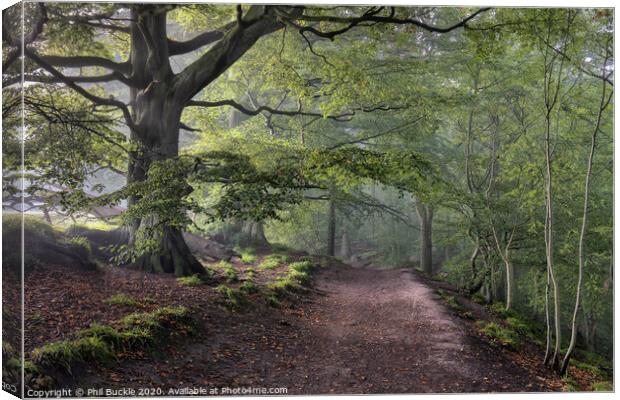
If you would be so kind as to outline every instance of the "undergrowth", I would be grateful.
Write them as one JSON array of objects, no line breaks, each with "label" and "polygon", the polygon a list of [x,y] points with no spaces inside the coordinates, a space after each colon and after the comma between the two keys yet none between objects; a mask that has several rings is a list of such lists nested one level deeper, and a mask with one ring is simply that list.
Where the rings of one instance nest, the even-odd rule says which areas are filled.
[{"label": "undergrowth", "polygon": [[253,264],[258,258],[256,254],[255,255],[255,250],[251,248],[243,248],[237,247],[233,250],[240,254],[241,261],[245,264]]},{"label": "undergrowth", "polygon": [[204,283],[202,279],[198,276],[197,275],[193,275],[191,276],[180,277],[175,280],[180,284],[180,285],[192,287],[196,287],[201,285]]},{"label": "undergrowth", "polygon": [[282,254],[272,254],[263,258],[263,259],[259,265],[258,269],[268,270],[275,269],[289,261],[289,256]]},{"label": "undergrowth", "polygon": [[239,280],[238,275],[232,263],[223,260],[215,264],[215,268],[222,272],[226,278],[227,282],[236,282]]},{"label": "undergrowth", "polygon": [[168,332],[191,333],[191,320],[188,310],[184,307],[163,307],[147,313],[133,313],[117,322],[118,328],[106,325],[94,324],[86,329],[79,331],[74,339],[48,344],[32,351],[32,360],[35,366],[43,369],[60,368],[71,375],[76,366],[82,363],[104,362],[116,359],[121,354],[132,351],[152,350],[160,339]]},{"label": "undergrowth", "polygon": [[289,264],[287,275],[278,278],[268,286],[270,293],[268,300],[270,305],[279,305],[281,300],[293,293],[297,293],[304,290],[305,287],[309,285],[310,281],[310,272],[318,266],[309,261],[300,261]]},{"label": "undergrowth", "polygon": [[492,343],[497,343],[506,347],[515,351],[518,347],[518,338],[515,332],[500,325],[494,322],[481,321],[477,321],[476,325],[480,333],[481,333],[491,340]]},{"label": "undergrowth", "polygon": [[114,305],[130,307],[136,307],[140,306],[140,302],[123,293],[119,293],[110,297],[103,302],[109,305]]},{"label": "undergrowth", "polygon": [[241,289],[236,289],[229,287],[225,285],[220,285],[215,288],[215,291],[221,295],[222,301],[224,305],[228,308],[233,309],[238,309],[245,305],[246,305],[246,300],[244,295]]}]

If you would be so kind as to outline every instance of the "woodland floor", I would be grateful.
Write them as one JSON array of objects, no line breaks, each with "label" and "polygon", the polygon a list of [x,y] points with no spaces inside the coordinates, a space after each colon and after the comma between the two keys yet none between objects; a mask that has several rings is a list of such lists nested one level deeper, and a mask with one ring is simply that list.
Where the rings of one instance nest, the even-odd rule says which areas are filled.
[{"label": "woodland floor", "polygon": [[[164,394],[170,394],[168,390],[188,387],[221,388],[253,387],[286,388],[288,394],[405,393],[562,391],[563,381],[540,365],[539,355],[528,351],[516,352],[491,344],[477,332],[472,321],[461,318],[451,312],[422,278],[405,269],[395,270],[362,269],[341,265],[320,270],[315,277],[314,289],[302,296],[290,307],[260,307],[233,312],[217,306],[211,287],[180,287],[173,278],[115,269],[80,273],[59,270],[34,272],[25,280],[38,283],[36,291],[27,291],[27,321],[26,350],[63,338],[95,321],[108,323],[132,311],[119,306],[101,306],[101,302],[111,294],[121,292],[146,299],[142,308],[173,304],[189,306],[198,323],[197,335],[171,338],[157,354],[145,354],[105,366],[87,367],[79,377],[62,383],[70,387],[139,388],[161,388]],[[48,302],[51,292],[56,303]]]}]

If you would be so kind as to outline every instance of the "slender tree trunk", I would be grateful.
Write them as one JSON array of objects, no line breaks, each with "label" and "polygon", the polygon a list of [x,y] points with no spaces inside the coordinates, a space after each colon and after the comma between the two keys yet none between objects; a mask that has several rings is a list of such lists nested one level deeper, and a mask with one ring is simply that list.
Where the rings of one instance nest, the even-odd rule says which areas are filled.
[{"label": "slender tree trunk", "polygon": [[507,257],[504,261],[505,266],[506,282],[506,310],[510,310],[512,307],[513,294],[513,290],[514,272],[512,262]]},{"label": "slender tree trunk", "polygon": [[328,221],[327,244],[327,254],[330,256],[335,256],[335,248],[336,226],[336,210],[335,203],[331,198],[328,203]]},{"label": "slender tree trunk", "polygon": [[583,273],[585,261],[585,240],[587,224],[589,201],[590,183],[595,154],[597,136],[600,126],[603,112],[606,107],[605,101],[606,99],[606,82],[603,81],[602,95],[596,124],[591,136],[591,144],[588,158],[586,175],[585,180],[583,209],[578,248],[578,277],[574,307],[571,326],[571,336],[570,343],[562,363],[560,373],[565,374],[576,343],[577,331],[577,318],[580,306],[582,286],[583,282]]},{"label": "slender tree trunk", "polygon": [[420,226],[420,266],[423,271],[428,274],[433,274],[432,246],[432,230],[433,208],[425,205],[418,200],[415,202],[416,211]]},{"label": "slender tree trunk", "polygon": [[546,331],[546,347],[545,354],[543,362],[545,365],[549,363],[551,355],[552,332],[551,325],[551,320],[549,303],[550,293],[550,280],[549,271],[547,270],[546,278],[545,293],[545,309]]},{"label": "slender tree trunk", "polygon": [[546,240],[546,251],[547,267],[552,288],[553,298],[555,342],[553,355],[550,361],[554,369],[559,367],[559,361],[561,349],[561,329],[560,306],[560,299],[559,288],[555,274],[553,258],[554,253],[553,230],[553,198],[551,150],[549,121],[547,121],[547,132],[545,142],[546,176]]},{"label": "slender tree trunk", "polygon": [[49,223],[47,224],[53,225],[53,224],[49,211],[48,207],[45,205],[43,205],[42,208],[45,220]]},{"label": "slender tree trunk", "polygon": [[346,262],[347,261],[351,258],[351,252],[350,245],[347,233],[345,230],[342,234],[342,238],[340,255],[342,259]]}]

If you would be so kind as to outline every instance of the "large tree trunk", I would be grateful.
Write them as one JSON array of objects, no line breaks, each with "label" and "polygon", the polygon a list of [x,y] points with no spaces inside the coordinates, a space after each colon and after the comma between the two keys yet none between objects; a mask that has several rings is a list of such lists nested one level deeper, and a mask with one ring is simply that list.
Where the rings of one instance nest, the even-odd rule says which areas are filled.
[{"label": "large tree trunk", "polygon": [[[128,168],[128,183],[144,181],[147,177],[149,169],[153,162],[174,158],[178,156],[180,118],[183,108],[182,101],[171,94],[173,73],[170,67],[166,31],[166,14],[148,6],[133,6],[132,11],[132,19],[136,22],[131,25],[131,33],[132,45],[130,58],[132,67],[132,76],[138,87],[131,89],[132,116],[134,123],[131,132],[130,139],[138,143],[138,148],[131,153]],[[206,272],[199,261],[192,255],[183,238],[181,230],[164,225],[158,232],[159,249],[150,254],[141,255],[133,266],[145,271],[173,273],[178,276],[188,275]],[[158,215],[151,215],[132,222],[130,229],[130,245],[135,245],[137,232],[140,227],[146,228],[158,222]],[[133,204],[139,199],[129,198],[129,206]],[[151,43],[147,45],[146,36]]]},{"label": "large tree trunk", "polygon": [[420,266],[423,271],[428,274],[433,274],[432,246],[432,230],[433,208],[425,205],[418,200],[415,204],[420,227]]},{"label": "large tree trunk", "polygon": [[263,223],[260,221],[244,221],[242,229],[243,237],[243,245],[248,245],[258,247],[265,247],[270,246],[265,236]]}]

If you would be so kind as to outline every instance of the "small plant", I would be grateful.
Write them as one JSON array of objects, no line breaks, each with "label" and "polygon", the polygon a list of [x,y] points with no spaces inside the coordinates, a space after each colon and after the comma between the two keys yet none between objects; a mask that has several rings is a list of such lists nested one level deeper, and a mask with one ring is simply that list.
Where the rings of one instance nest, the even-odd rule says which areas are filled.
[{"label": "small plant", "polygon": [[315,266],[312,262],[308,261],[297,261],[299,262],[294,262],[289,265],[289,270],[294,270],[300,272],[309,272],[313,270]]},{"label": "small plant", "polygon": [[592,384],[592,389],[593,391],[606,392],[612,392],[613,390],[613,383],[610,381],[600,381]]},{"label": "small plant", "polygon": [[281,304],[279,298],[274,294],[273,294],[267,297],[267,304],[270,306],[275,308],[280,307]]},{"label": "small plant", "polygon": [[279,267],[279,266],[288,262],[289,258],[287,255],[279,254],[272,254],[267,256],[263,259],[259,265],[259,269],[268,270],[274,269]]},{"label": "small plant", "polygon": [[241,259],[244,264],[253,264],[258,258],[256,254],[255,253],[254,249],[250,248],[235,248],[235,251],[240,254]]},{"label": "small plant", "polygon": [[478,321],[476,324],[480,332],[486,336],[494,342],[497,342],[513,350],[517,348],[518,339],[513,331],[509,330],[494,322],[490,322]]},{"label": "small plant", "polygon": [[256,270],[253,268],[247,268],[245,271],[245,273],[248,279],[254,279],[254,278],[256,274]]},{"label": "small plant", "polygon": [[220,285],[214,289],[223,297],[224,304],[228,307],[231,308],[238,308],[245,304],[245,298],[240,290],[233,289],[225,285]]},{"label": "small plant", "polygon": [[201,286],[204,283],[202,279],[197,275],[191,275],[193,276],[180,277],[176,279],[179,284],[184,286],[193,287]]},{"label": "small plant", "polygon": [[275,282],[271,283],[268,287],[273,294],[277,299],[281,299],[289,295],[289,293],[299,292],[303,289],[299,282],[289,276],[278,278]]},{"label": "small plant", "polygon": [[221,271],[225,276],[228,282],[237,282],[239,278],[237,273],[232,263],[223,260],[215,264],[215,268]]},{"label": "small plant", "polygon": [[580,391],[580,388],[578,383],[573,377],[569,376],[566,376],[561,379],[565,383],[567,391],[571,392],[575,392]]},{"label": "small plant", "polygon": [[45,366],[58,365],[64,368],[67,372],[71,374],[72,368],[76,363],[81,362],[97,361],[101,362],[109,360],[113,358],[113,356],[108,345],[100,338],[95,336],[89,336],[80,338],[75,340],[58,342],[46,345],[33,351],[33,359],[36,364]]},{"label": "small plant", "polygon": [[130,314],[118,322],[119,329],[106,325],[94,324],[87,328],[78,332],[75,339],[49,344],[34,350],[32,354],[35,367],[39,366],[48,367],[58,366],[71,374],[73,368],[79,363],[102,362],[116,358],[117,354],[132,350],[153,349],[158,337],[168,332],[181,332],[191,329],[191,321],[188,310],[184,307],[162,307],[151,312]]},{"label": "small plant", "polygon": [[509,317],[505,319],[509,327],[519,334],[523,335],[528,336],[533,334],[531,326],[518,317]]},{"label": "small plant", "polygon": [[140,305],[138,301],[123,293],[118,293],[105,300],[104,299],[104,303],[110,305],[114,305],[130,307],[136,307]]},{"label": "small plant", "polygon": [[240,290],[248,294],[251,294],[255,293],[259,291],[258,286],[251,280],[247,280],[241,285]]}]

